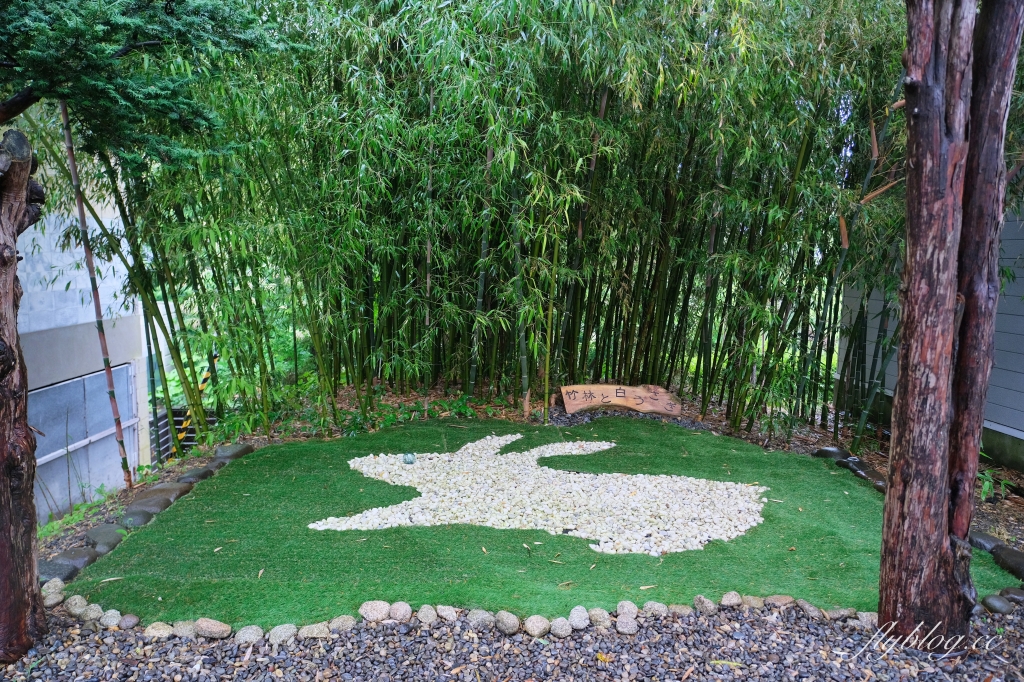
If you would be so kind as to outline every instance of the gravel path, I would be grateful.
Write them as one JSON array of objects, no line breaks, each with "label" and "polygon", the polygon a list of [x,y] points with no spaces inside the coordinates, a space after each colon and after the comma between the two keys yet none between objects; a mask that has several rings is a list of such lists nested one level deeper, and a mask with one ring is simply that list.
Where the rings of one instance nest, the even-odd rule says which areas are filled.
[{"label": "gravel path", "polygon": [[881,679],[965,680],[995,682],[1024,680],[1024,608],[1009,616],[990,616],[974,623],[977,637],[994,638],[991,650],[980,649],[966,657],[940,660],[916,653],[866,651],[851,659],[872,636],[850,624],[809,619],[799,608],[789,607],[783,610],[722,608],[716,616],[640,618],[639,634],[628,636],[593,627],[562,639],[535,639],[522,633],[508,638],[495,630],[473,633],[463,611],[455,623],[435,622],[431,627],[387,622],[332,634],[329,639],[294,641],[275,649],[262,640],[251,646],[225,640],[171,638],[160,641],[144,637],[141,628],[93,633],[67,617],[61,607],[50,615],[50,635],[19,664],[0,669],[4,680],[198,680],[359,680],[378,682],[405,680],[457,680],[493,682],[540,680],[814,680]]}]

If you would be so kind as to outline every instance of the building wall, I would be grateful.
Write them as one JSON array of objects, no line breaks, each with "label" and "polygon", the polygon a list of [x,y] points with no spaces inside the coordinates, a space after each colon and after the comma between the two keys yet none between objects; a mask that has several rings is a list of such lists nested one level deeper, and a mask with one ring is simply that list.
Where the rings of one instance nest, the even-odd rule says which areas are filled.
[{"label": "building wall", "polygon": [[[18,322],[28,375],[28,423],[37,430],[37,470],[36,497],[38,520],[42,523],[67,513],[74,503],[95,499],[100,492],[115,490],[124,485],[122,470],[95,321],[91,287],[82,261],[83,250],[61,251],[59,237],[64,227],[60,220],[50,216],[19,237],[19,250],[25,259],[19,265],[19,276],[24,291]],[[104,324],[130,468],[150,462],[143,320],[132,300],[126,305],[120,290],[121,277],[117,268],[105,263],[97,263]]]},{"label": "building wall", "polygon": [[[1024,299],[1024,221],[1015,220],[1006,224],[1002,235],[1000,265],[1017,278],[1005,281],[998,305],[995,338],[995,360],[990,379],[985,414],[985,430],[983,434],[984,451],[996,461],[1024,472]],[[874,292],[868,302],[868,368],[869,372],[882,308],[882,299]],[[844,292],[843,325],[851,325],[865,292],[850,288]],[[897,357],[887,367],[885,385],[888,399],[881,402],[890,403],[898,372]],[[844,338],[840,351],[841,360],[847,343]],[[890,317],[889,330],[890,335],[896,319]]]}]

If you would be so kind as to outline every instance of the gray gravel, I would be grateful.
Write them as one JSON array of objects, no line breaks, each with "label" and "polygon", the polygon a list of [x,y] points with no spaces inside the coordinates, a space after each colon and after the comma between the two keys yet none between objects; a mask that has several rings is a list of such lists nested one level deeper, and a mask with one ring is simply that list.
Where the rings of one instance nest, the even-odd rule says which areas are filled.
[{"label": "gray gravel", "polygon": [[389,682],[400,680],[455,680],[497,682],[509,680],[679,680],[692,668],[687,680],[863,679],[867,668],[880,680],[897,680],[907,675],[925,680],[1019,680],[1024,660],[1024,608],[1009,616],[991,616],[975,623],[978,637],[1000,637],[991,651],[981,651],[967,658],[941,661],[910,652],[893,652],[885,658],[878,654],[838,662],[840,652],[857,652],[871,635],[850,625],[808,619],[800,608],[789,607],[783,611],[722,608],[714,617],[637,618],[639,633],[630,637],[591,627],[562,639],[534,639],[522,633],[509,638],[494,630],[473,635],[464,616],[451,624],[438,621],[431,629],[412,624],[363,624],[321,640],[292,641],[275,648],[264,639],[251,646],[228,640],[187,639],[152,641],[142,635],[142,628],[95,633],[64,617],[60,608],[48,619],[51,632],[25,659],[0,671],[3,680],[124,680],[141,681],[290,680],[311,681],[320,679]]}]

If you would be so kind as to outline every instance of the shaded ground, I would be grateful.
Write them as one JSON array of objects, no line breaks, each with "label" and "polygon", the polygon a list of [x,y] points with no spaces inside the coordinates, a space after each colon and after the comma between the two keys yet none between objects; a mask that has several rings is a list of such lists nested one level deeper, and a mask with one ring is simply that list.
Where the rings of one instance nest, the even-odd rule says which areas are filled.
[{"label": "shaded ground", "polygon": [[[714,599],[731,590],[753,595],[791,594],[826,608],[840,606],[872,611],[876,608],[882,495],[830,462],[782,452],[768,452],[746,442],[650,420],[607,418],[573,428],[531,426],[496,420],[456,424],[434,420],[352,438],[267,447],[223,469],[83,573],[68,589],[107,607],[137,614],[146,622],[211,617],[234,625],[318,622],[356,609],[363,600],[378,599],[510,610],[519,615],[564,615],[576,604],[612,609],[620,599],[688,604],[698,592]],[[307,523],[411,499],[416,491],[365,478],[346,465],[351,457],[382,453],[450,451],[488,434],[524,433],[525,438],[508,447],[518,451],[559,439],[616,440],[617,448],[586,456],[542,459],[542,465],[577,471],[681,475],[770,486],[763,523],[736,540],[660,557],[598,554],[589,549],[589,540],[534,531],[515,531],[463,526],[337,532],[309,530]],[[1018,584],[981,552],[972,566],[980,595]]]}]

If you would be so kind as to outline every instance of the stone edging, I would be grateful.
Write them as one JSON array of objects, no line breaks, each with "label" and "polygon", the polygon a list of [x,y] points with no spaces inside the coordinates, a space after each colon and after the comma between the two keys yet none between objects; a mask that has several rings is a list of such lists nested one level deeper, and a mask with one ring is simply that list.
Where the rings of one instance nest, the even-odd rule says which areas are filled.
[{"label": "stone edging", "polygon": [[[494,629],[509,637],[522,633],[538,639],[548,636],[560,639],[571,636],[575,632],[594,627],[600,632],[613,629],[623,635],[636,635],[643,619],[673,617],[677,618],[714,616],[723,608],[736,608],[744,611],[768,609],[779,612],[798,607],[812,620],[844,622],[856,628],[869,631],[877,629],[877,613],[859,612],[852,608],[824,610],[787,595],[776,595],[763,598],[728,592],[718,604],[700,594],[694,598],[694,605],[667,605],[653,601],[646,602],[642,608],[630,601],[621,601],[612,614],[601,608],[574,607],[567,618],[550,619],[536,614],[523,620],[508,611],[489,612],[481,609],[466,610],[444,605],[423,605],[415,613],[407,602],[367,601],[358,608],[364,625],[374,627],[384,624],[413,624],[429,628],[436,622],[454,623],[464,616],[471,630],[481,632]],[[288,645],[295,640],[322,639],[354,629],[359,622],[355,616],[343,615],[331,620],[299,627],[294,624],[279,625],[266,632],[258,625],[245,626],[234,632],[234,641],[240,645],[254,644],[264,639],[272,646]],[[124,615],[115,610],[104,610],[99,604],[89,604],[83,597],[76,595],[63,602],[66,612],[92,630],[125,630],[139,626],[139,619],[132,614]],[[154,622],[144,629],[143,635],[154,640],[163,640],[171,637],[186,638],[226,639],[232,635],[232,626],[209,618],[200,618],[194,621],[178,621],[173,624]],[[55,578],[42,588],[45,594],[63,594],[64,584]]]},{"label": "stone edging", "polygon": [[[173,482],[161,483],[139,492],[125,510],[120,522],[115,524],[101,524],[86,532],[86,547],[78,547],[66,550],[47,560],[41,559],[36,563],[40,582],[45,584],[56,578],[63,583],[72,581],[79,572],[116,547],[131,529],[148,524],[156,515],[170,507],[173,503],[190,492],[196,482],[210,478],[222,467],[255,451],[251,444],[235,444],[216,447],[214,458],[205,466],[187,471]],[[51,607],[58,604],[56,593],[52,592],[48,602],[44,594],[44,606]]]}]

